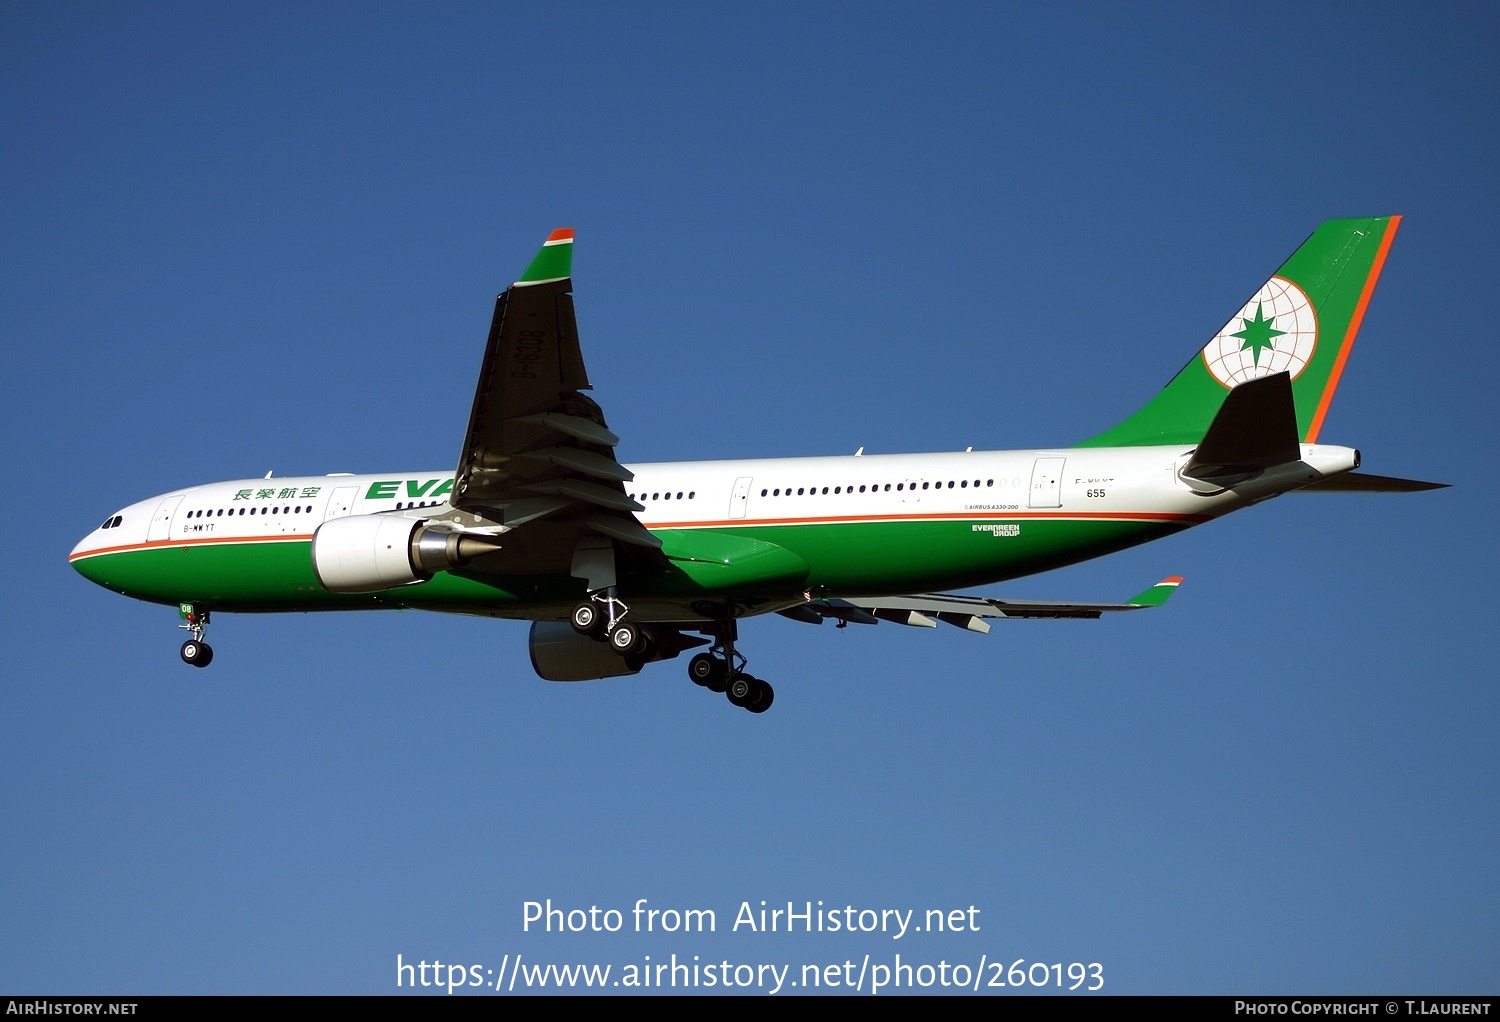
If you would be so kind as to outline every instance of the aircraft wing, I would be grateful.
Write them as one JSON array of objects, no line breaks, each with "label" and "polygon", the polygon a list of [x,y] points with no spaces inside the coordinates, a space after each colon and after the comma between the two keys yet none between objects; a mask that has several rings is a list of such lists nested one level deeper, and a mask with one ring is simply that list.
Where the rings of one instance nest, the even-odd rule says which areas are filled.
[{"label": "aircraft wing", "polygon": [[608,429],[601,408],[583,392],[590,389],[580,349],[571,293],[572,229],[555,230],[520,280],[498,296],[455,480],[452,504],[511,529],[524,529],[525,543],[511,543],[475,562],[475,570],[494,573],[567,573],[582,539],[595,546],[620,544],[620,549],[651,559],[662,545],[633,515],[643,507],[629,498],[623,485],[634,476],[615,459],[616,435]]},{"label": "aircraft wing", "polygon": [[927,594],[895,597],[815,600],[779,613],[797,620],[819,623],[825,618],[835,618],[842,626],[848,623],[874,624],[881,620],[920,627],[935,627],[939,621],[976,632],[988,632],[991,628],[985,619],[1006,618],[1073,618],[1096,619],[1103,613],[1144,609],[1162,605],[1181,582],[1181,577],[1168,577],[1125,603],[1085,603],[1042,601],[1025,601],[947,594]]}]

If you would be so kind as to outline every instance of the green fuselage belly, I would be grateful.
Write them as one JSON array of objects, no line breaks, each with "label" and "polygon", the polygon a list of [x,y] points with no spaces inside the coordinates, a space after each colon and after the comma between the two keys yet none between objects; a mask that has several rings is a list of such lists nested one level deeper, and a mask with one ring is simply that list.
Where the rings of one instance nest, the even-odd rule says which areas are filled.
[{"label": "green fuselage belly", "polygon": [[[712,546],[711,532],[734,541],[759,540],[788,552],[807,565],[806,577],[791,577],[785,559],[766,558],[766,574],[757,578],[749,567],[674,559],[672,572],[652,578],[622,578],[622,596],[688,601],[707,596],[775,598],[813,586],[830,596],[873,596],[962,588],[1032,574],[1106,554],[1182,530],[1188,521],[997,519],[984,521],[916,521],[749,525],[708,530],[663,530],[666,548]],[[488,578],[443,572],[424,583],[373,594],[337,594],[323,589],[313,572],[309,540],[173,545],[105,554],[75,562],[82,574],[124,595],[162,604],[195,603],[207,609],[234,612],[345,610],[409,606],[520,617],[549,616],[583,594],[583,581],[567,576]]]},{"label": "green fuselage belly", "polygon": [[[1113,552],[1176,532],[1188,524],[1177,522],[1061,519],[997,519],[981,521],[944,520],[781,525],[749,525],[731,531],[779,545],[801,556],[810,566],[806,586],[820,586],[831,596],[899,595],[969,587],[1029,575]],[[1017,535],[1005,535],[989,530],[991,526],[1017,526]]]}]

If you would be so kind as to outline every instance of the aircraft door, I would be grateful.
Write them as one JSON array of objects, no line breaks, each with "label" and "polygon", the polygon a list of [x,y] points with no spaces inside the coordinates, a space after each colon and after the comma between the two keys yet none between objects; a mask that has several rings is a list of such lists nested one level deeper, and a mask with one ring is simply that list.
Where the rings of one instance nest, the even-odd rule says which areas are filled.
[{"label": "aircraft door", "polygon": [[329,500],[325,515],[325,521],[346,516],[350,514],[359,489],[357,486],[343,486],[335,489]]},{"label": "aircraft door", "polygon": [[182,494],[165,498],[158,507],[154,514],[148,529],[147,542],[165,541],[169,538],[171,525],[174,513],[183,498]]},{"label": "aircraft door", "polygon": [[741,477],[736,479],[730,501],[729,514],[729,519],[743,519],[747,516],[748,504],[748,499],[753,477]]},{"label": "aircraft door", "polygon": [[1036,459],[1032,475],[1028,506],[1032,508],[1061,508],[1061,481],[1066,458],[1045,457]]}]

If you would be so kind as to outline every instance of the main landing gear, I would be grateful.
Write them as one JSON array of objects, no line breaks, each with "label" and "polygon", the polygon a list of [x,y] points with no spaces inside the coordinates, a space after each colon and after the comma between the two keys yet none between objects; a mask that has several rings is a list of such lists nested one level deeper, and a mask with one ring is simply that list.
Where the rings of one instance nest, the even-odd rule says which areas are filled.
[{"label": "main landing gear", "polygon": [[192,638],[184,642],[180,650],[181,659],[189,665],[201,668],[208,666],[213,657],[213,650],[204,640],[209,619],[209,612],[188,604],[183,604],[180,609],[185,621],[179,627],[191,631]]},{"label": "main landing gear", "polygon": [[689,677],[694,683],[711,691],[726,694],[730,703],[754,713],[761,713],[769,709],[774,700],[774,690],[770,684],[754,677],[743,670],[749,661],[735,650],[737,631],[735,618],[727,617],[718,621],[708,631],[715,640],[710,652],[700,653],[693,657],[688,666]]},{"label": "main landing gear", "polygon": [[[737,629],[735,619],[727,614],[702,631],[715,639],[710,651],[697,654],[689,661],[688,674],[694,683],[713,692],[725,694],[730,703],[754,713],[763,713],[773,704],[775,693],[771,685],[745,672],[748,660],[736,651]],[[570,615],[570,623],[576,632],[608,644],[612,651],[631,662],[643,663],[651,658],[657,640],[650,629],[626,620],[628,608],[611,587],[590,594],[588,599],[576,605]]]},{"label": "main landing gear", "polygon": [[650,652],[651,635],[648,630],[626,620],[628,606],[616,596],[614,586],[591,594],[588,599],[576,605],[570,615],[570,623],[576,632],[607,643],[613,652],[625,658],[637,657]]}]

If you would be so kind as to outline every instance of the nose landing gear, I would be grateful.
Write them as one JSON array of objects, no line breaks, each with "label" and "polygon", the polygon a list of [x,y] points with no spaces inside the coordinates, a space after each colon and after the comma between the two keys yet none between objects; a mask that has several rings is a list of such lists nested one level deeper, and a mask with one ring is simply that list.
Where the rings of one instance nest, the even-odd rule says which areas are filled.
[{"label": "nose landing gear", "polygon": [[208,666],[213,657],[213,650],[204,640],[210,616],[208,611],[189,603],[182,603],[179,608],[184,621],[179,627],[190,631],[192,638],[184,642],[180,650],[180,656],[184,663],[201,668]]}]

